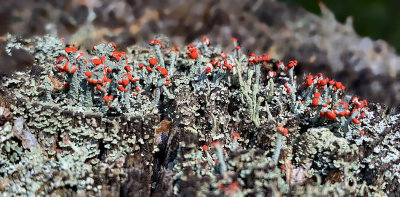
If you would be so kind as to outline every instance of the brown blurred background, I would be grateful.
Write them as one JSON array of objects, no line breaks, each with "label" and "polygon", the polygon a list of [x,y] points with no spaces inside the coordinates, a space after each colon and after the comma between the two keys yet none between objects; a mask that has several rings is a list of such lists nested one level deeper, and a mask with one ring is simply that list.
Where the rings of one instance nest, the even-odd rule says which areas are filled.
[{"label": "brown blurred background", "polygon": [[[135,44],[146,46],[148,41],[158,34],[163,34],[170,38],[171,45],[183,45],[200,39],[204,36],[208,36],[212,44],[221,46],[227,51],[233,49],[229,38],[234,37],[238,38],[246,53],[255,52],[261,53],[267,52],[273,57],[285,60],[298,59],[301,65],[296,72],[301,75],[322,72],[327,76],[343,82],[351,93],[376,102],[383,102],[392,106],[400,104],[400,59],[396,54],[395,50],[383,40],[374,41],[369,38],[358,36],[353,27],[352,18],[342,17],[339,23],[333,14],[327,7],[314,1],[306,1],[286,0],[285,2],[276,0],[226,0],[222,1],[208,0],[201,1],[189,0],[134,0],[74,0],[56,1],[34,0],[3,0],[0,9],[0,35],[10,33],[26,37],[54,33],[64,38],[66,42],[73,43],[86,47],[103,40],[112,41],[123,47]],[[10,71],[14,68],[21,70],[33,60],[30,56],[23,52],[8,58],[2,50],[0,56],[0,72]],[[300,4],[304,5],[316,15],[302,8]],[[353,21],[358,21],[356,14]],[[374,38],[378,38],[375,34],[371,34]],[[371,13],[370,18],[376,17]],[[317,12],[313,7],[319,8]],[[332,4],[327,4],[336,9]]]}]

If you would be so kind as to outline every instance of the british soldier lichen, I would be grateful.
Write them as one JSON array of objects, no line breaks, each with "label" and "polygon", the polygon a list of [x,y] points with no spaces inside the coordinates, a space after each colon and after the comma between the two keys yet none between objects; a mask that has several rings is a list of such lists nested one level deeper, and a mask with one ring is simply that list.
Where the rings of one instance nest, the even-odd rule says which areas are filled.
[{"label": "british soldier lichen", "polygon": [[[126,52],[117,50],[117,45],[112,42],[104,42],[87,49],[64,44],[59,39],[49,36],[20,42],[10,35],[7,51],[14,47],[28,50],[36,59],[36,66],[42,67],[39,77],[32,78],[30,71],[12,75],[1,83],[1,88],[11,90],[15,96],[11,109],[14,119],[1,119],[0,132],[0,190],[6,194],[23,194],[42,195],[57,194],[62,190],[71,194],[75,192],[98,196],[105,191],[103,183],[96,180],[113,180],[111,184],[128,184],[133,179],[138,179],[135,173],[140,170],[143,190],[149,194],[151,185],[155,191],[165,186],[171,189],[164,195],[183,194],[195,190],[198,195],[269,195],[273,193],[297,195],[345,195],[389,194],[399,188],[400,148],[399,115],[383,115],[379,105],[369,104],[366,100],[345,95],[345,85],[319,74],[306,76],[303,82],[295,73],[295,68],[302,64],[294,60],[283,62],[267,55],[245,54],[237,39],[233,39],[233,53],[226,53],[212,45],[207,37],[180,49],[160,40],[151,40],[147,47],[129,47]],[[18,128],[13,128],[13,122],[18,122]],[[19,134],[14,139],[13,130]]]}]

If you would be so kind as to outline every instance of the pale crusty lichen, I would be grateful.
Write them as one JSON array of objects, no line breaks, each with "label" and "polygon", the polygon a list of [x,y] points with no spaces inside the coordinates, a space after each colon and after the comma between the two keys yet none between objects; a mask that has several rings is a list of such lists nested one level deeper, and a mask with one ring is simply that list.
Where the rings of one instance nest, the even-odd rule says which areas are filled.
[{"label": "pale crusty lichen", "polygon": [[[100,195],[121,188],[131,192],[133,187],[139,195],[149,195],[153,192],[167,190],[163,195],[225,195],[229,196],[258,195],[314,195],[348,195],[389,194],[397,188],[399,183],[398,135],[399,122],[397,114],[386,117],[376,113],[384,111],[360,99],[344,97],[344,87],[338,82],[328,79],[321,74],[307,76],[304,83],[299,82],[292,71],[297,62],[291,61],[288,65],[267,56],[244,55],[237,47],[232,55],[226,54],[216,47],[210,46],[206,39],[188,46],[186,50],[169,50],[169,46],[155,40],[149,42],[155,50],[131,46],[126,53],[118,51],[112,42],[95,45],[93,50],[79,51],[71,45],[60,51],[60,43],[56,38],[46,37],[42,39],[27,40],[19,44],[15,37],[9,47],[15,46],[29,50],[37,59],[36,66],[43,67],[38,77],[30,77],[31,72],[14,75],[2,84],[2,88],[11,89],[15,95],[11,109],[14,120],[1,121],[1,144],[2,172],[0,190],[9,193],[39,195],[57,194],[61,191],[71,194]],[[17,135],[15,139],[12,125],[22,121],[24,130],[16,127]],[[161,122],[171,122],[167,128],[160,129]],[[34,46],[51,45],[42,50],[38,47],[29,47],[29,43]],[[31,139],[30,143],[23,145],[24,139]],[[23,179],[23,173],[28,173],[27,179]],[[269,75],[267,71],[273,71],[277,74]],[[287,129],[280,132],[278,126]]]}]

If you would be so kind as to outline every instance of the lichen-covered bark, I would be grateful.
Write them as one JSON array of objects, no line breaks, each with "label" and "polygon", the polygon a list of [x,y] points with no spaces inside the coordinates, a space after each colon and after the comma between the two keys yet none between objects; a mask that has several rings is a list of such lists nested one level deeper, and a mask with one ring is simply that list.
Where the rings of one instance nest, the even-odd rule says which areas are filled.
[{"label": "lichen-covered bark", "polygon": [[[301,65],[294,61],[282,62],[273,57],[239,54],[236,48],[233,55],[227,55],[219,49],[202,41],[176,52],[176,56],[171,57],[168,45],[154,51],[138,47],[130,47],[126,54],[120,51],[110,43],[95,45],[91,55],[82,55],[74,46],[59,49],[60,42],[55,38],[24,40],[10,39],[9,48],[17,46],[29,52],[36,58],[35,66],[43,67],[36,72],[27,71],[7,76],[0,83],[0,91],[10,93],[9,97],[1,96],[0,121],[0,191],[6,194],[57,195],[61,192],[71,195],[171,196],[266,195],[392,195],[399,189],[399,124],[400,118],[398,109],[390,110],[382,104],[372,104],[361,98],[350,96],[341,83],[317,73],[306,76],[303,82],[298,75],[291,75],[293,70]],[[150,59],[158,56],[155,52],[163,54],[165,66],[150,63]],[[194,60],[189,54],[191,49],[205,44],[194,51],[201,52],[201,61]],[[80,83],[69,83],[69,89],[64,85],[77,73],[86,73],[80,76]],[[77,71],[73,72],[66,62],[76,63]],[[174,73],[168,73],[160,68],[171,68],[174,63]],[[33,47],[38,44],[47,46],[46,50]],[[276,76],[267,76],[268,71],[276,71]],[[73,62],[81,57],[89,61]],[[55,52],[64,58],[55,57]]]}]

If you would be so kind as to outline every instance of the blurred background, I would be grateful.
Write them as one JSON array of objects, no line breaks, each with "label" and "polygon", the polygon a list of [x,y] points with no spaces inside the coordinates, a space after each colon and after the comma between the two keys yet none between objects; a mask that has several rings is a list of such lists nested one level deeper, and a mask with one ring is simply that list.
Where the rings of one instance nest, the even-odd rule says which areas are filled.
[{"label": "blurred background", "polygon": [[[343,82],[346,86],[349,94],[354,94],[374,102],[381,102],[391,106],[398,106],[400,102],[400,58],[395,52],[400,50],[400,0],[352,0],[345,3],[338,1],[296,0],[200,0],[65,0],[61,1],[41,0],[2,0],[0,8],[0,46],[4,46],[6,33],[15,34],[26,38],[48,34],[56,34],[67,42],[83,48],[90,48],[94,44],[104,40],[116,42],[122,49],[134,44],[146,46],[149,40],[161,34],[169,38],[167,47],[185,45],[208,36],[212,44],[222,47],[228,52],[233,49],[230,38],[237,37],[245,52],[267,53],[271,56],[285,61],[296,59],[301,63],[295,72],[300,75],[323,73],[328,77]],[[9,58],[4,52],[0,50],[0,74],[26,69],[33,60],[24,52]]]},{"label": "blurred background", "polygon": [[[367,36],[373,39],[382,39],[386,41],[396,48],[398,54],[400,51],[400,0],[353,0],[347,1],[327,0],[322,2],[334,13],[337,20],[343,23],[349,16],[353,17],[354,27],[357,33],[362,36]],[[318,3],[321,0],[285,0],[283,1],[291,5],[300,5],[310,12],[317,14],[321,13]]]}]

